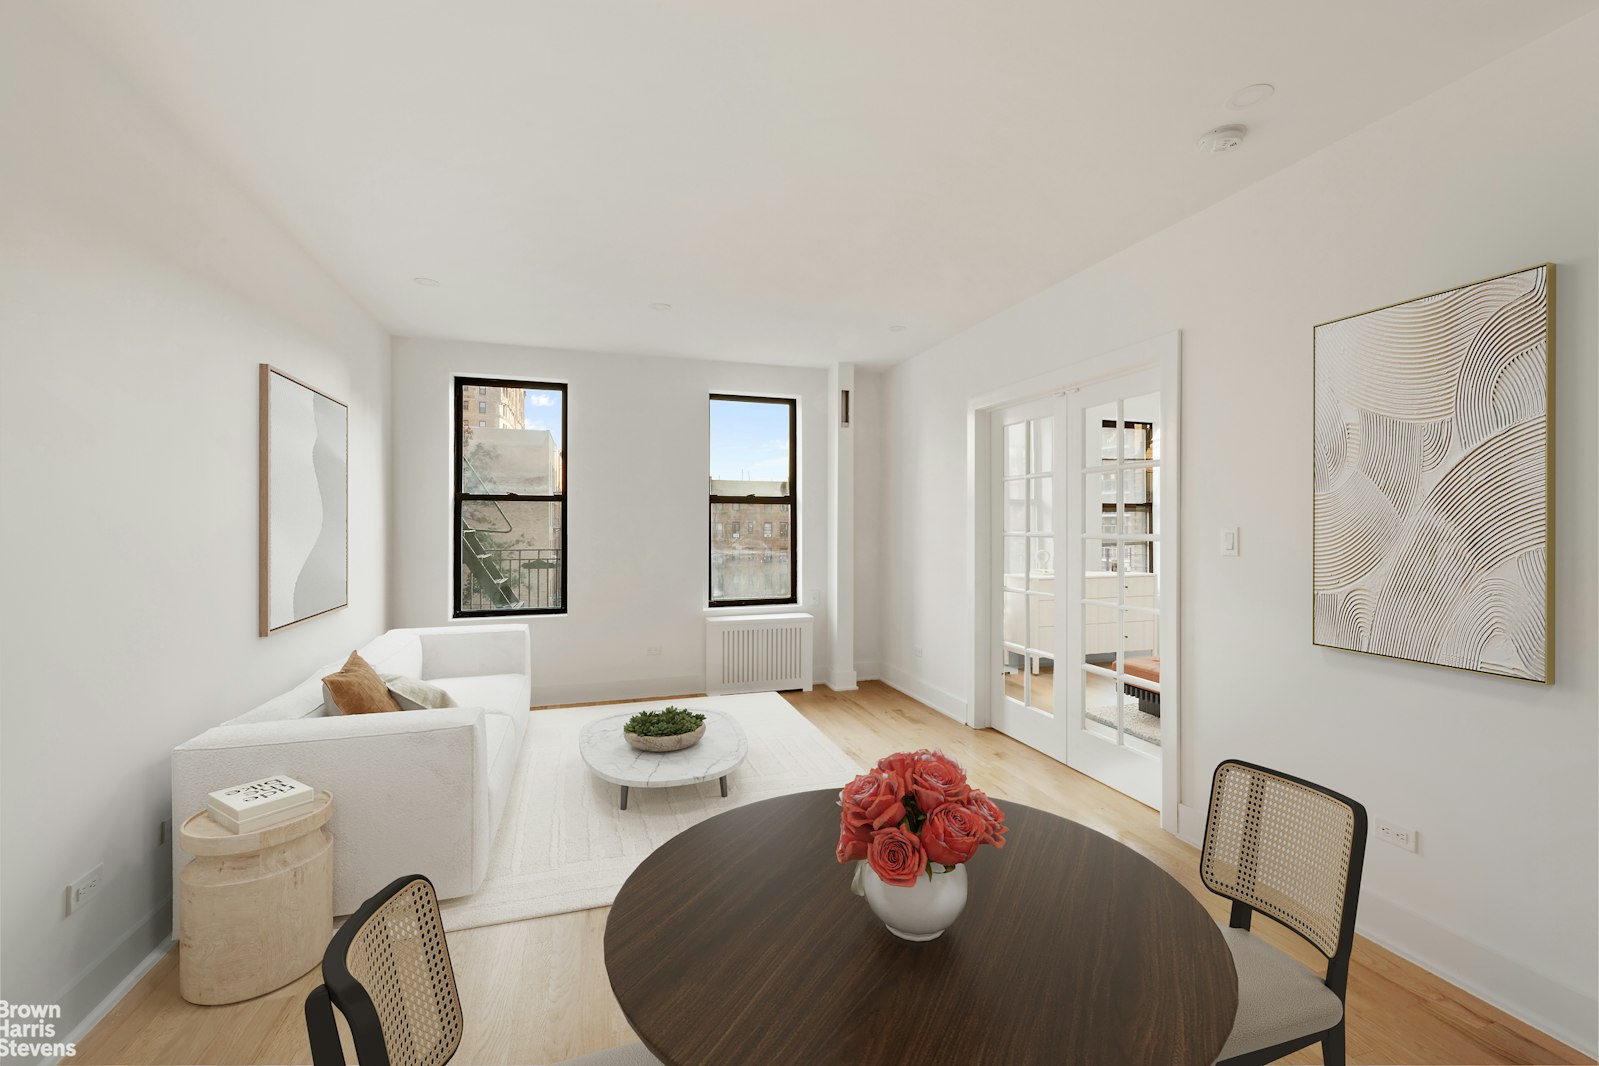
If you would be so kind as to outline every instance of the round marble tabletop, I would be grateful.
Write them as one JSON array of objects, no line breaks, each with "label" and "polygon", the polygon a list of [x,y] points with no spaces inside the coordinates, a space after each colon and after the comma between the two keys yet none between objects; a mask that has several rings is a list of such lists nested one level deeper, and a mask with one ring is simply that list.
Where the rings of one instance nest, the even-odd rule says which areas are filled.
[{"label": "round marble tabletop", "polygon": [[678,751],[657,753],[633,749],[622,736],[622,726],[635,712],[623,713],[599,719],[586,725],[580,733],[579,744],[584,763],[601,779],[622,786],[622,808],[626,809],[627,791],[630,787],[659,788],[694,784],[721,778],[723,796],[727,795],[726,776],[746,759],[748,748],[747,738],[737,720],[721,712],[705,709],[707,728],[698,744]]}]

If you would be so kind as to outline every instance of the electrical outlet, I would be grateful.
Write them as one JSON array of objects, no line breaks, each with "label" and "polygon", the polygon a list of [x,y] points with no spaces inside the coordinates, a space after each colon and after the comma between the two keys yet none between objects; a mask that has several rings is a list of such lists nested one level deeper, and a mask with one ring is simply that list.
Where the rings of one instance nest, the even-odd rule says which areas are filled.
[{"label": "electrical outlet", "polygon": [[1380,819],[1374,822],[1376,834],[1380,839],[1399,848],[1413,853],[1417,852],[1417,831]]},{"label": "electrical outlet", "polygon": [[68,910],[69,914],[92,899],[99,892],[103,878],[103,864],[99,864],[86,874],[68,887]]},{"label": "electrical outlet", "polygon": [[920,645],[916,645],[913,649],[915,657],[919,659],[923,657],[924,653],[924,648]]},{"label": "electrical outlet", "polygon": [[646,652],[647,656],[660,656],[663,650],[661,645],[654,645],[647,647]]}]

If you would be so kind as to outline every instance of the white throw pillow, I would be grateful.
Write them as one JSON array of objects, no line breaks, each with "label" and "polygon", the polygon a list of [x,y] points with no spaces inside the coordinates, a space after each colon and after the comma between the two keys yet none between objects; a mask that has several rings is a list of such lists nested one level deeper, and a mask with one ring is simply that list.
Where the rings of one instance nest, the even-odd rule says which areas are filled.
[{"label": "white throw pillow", "polygon": [[402,709],[446,708],[459,706],[449,693],[440,687],[418,679],[392,674],[381,674],[381,678]]}]

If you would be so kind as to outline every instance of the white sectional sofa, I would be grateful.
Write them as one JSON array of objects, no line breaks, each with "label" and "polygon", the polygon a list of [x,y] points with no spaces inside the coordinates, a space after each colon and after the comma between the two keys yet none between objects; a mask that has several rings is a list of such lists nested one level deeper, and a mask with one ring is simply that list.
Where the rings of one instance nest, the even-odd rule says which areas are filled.
[{"label": "white sectional sofa", "polygon": [[[334,838],[334,912],[345,915],[393,879],[408,872],[427,875],[443,899],[472,893],[485,877],[490,846],[504,809],[530,717],[531,647],[525,624],[390,630],[358,650],[377,672],[421,678],[449,692],[460,707],[343,716],[325,706],[321,678],[341,668],[345,656],[320,668],[295,688],[176,747],[171,755],[173,827],[203,808],[208,792],[266,776],[282,773],[333,794],[334,808],[328,829]],[[178,904],[178,872],[190,857],[174,847],[174,909]]]}]

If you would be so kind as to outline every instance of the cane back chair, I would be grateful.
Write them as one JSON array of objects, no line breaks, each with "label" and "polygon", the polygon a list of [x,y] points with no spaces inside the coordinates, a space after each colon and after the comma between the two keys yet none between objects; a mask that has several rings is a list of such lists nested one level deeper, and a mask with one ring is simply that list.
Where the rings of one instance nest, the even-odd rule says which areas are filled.
[{"label": "cane back chair", "polygon": [[357,1060],[363,1066],[441,1066],[452,1057],[461,1042],[463,1016],[434,888],[426,876],[412,875],[397,879],[366,902],[342,925],[330,943],[322,963],[323,982],[306,997],[305,1014],[315,1066],[344,1066],[344,1057],[332,1009],[337,1007],[349,1024]]},{"label": "cane back chair", "polygon": [[[1310,782],[1251,763],[1231,760],[1219,764],[1214,776],[1201,859],[1201,879],[1208,889],[1232,901],[1229,926],[1222,931],[1232,952],[1239,981],[1239,1006],[1234,1028],[1218,1059],[1226,1066],[1261,1066],[1319,1041],[1327,1066],[1343,1066],[1345,1059],[1345,998],[1367,833],[1367,814],[1361,803]],[[1280,923],[1313,945],[1328,960],[1324,978],[1250,933],[1252,915],[1258,912]]]}]

